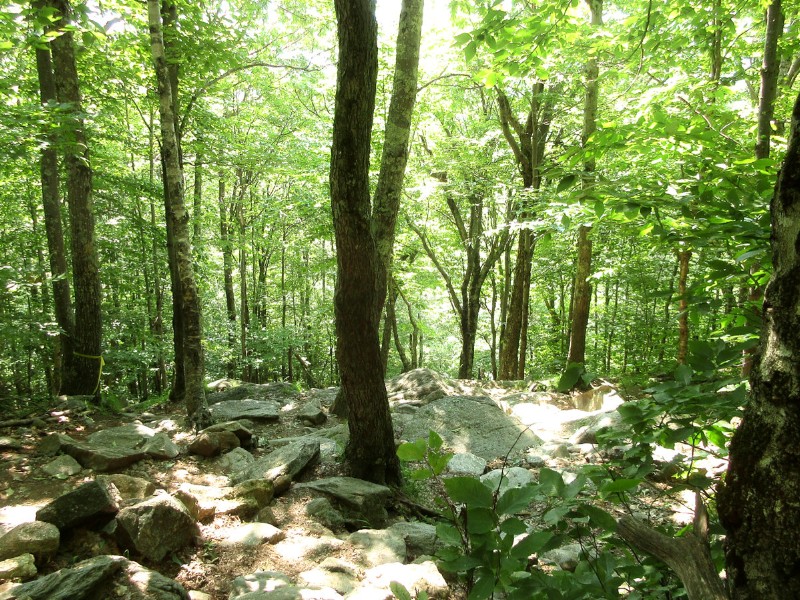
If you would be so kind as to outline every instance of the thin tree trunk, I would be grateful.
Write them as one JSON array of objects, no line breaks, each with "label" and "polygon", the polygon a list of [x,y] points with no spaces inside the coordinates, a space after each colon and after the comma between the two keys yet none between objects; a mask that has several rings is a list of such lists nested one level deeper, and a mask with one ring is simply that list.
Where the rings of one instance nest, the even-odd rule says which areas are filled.
[{"label": "thin tree trunk", "polygon": [[233,261],[232,246],[228,216],[228,205],[225,199],[225,177],[220,173],[218,187],[218,201],[220,224],[220,242],[223,259],[223,283],[226,302],[228,350],[231,357],[227,362],[226,371],[229,378],[236,377],[235,368],[234,349],[236,345],[236,338],[235,334],[237,314],[233,283]]},{"label": "thin tree trunk", "polygon": [[679,305],[679,316],[678,323],[679,334],[677,360],[678,364],[685,364],[688,352],[689,331],[688,310],[687,282],[690,260],[692,254],[691,250],[683,250],[678,252],[679,268],[678,283]]},{"label": "thin tree trunk", "polygon": [[337,354],[343,392],[349,411],[349,440],[345,450],[345,456],[353,475],[373,482],[399,484],[402,480],[399,461],[396,455],[392,422],[383,376],[378,333],[381,300],[386,291],[381,289],[380,260],[373,233],[369,188],[369,159],[377,77],[377,25],[372,0],[335,0],[339,46],[330,176],[331,202],[337,252],[337,282],[334,302],[337,339]]},{"label": "thin tree trunk", "polygon": [[[62,385],[63,393],[99,396],[103,361],[101,347],[102,335],[101,292],[98,260],[95,246],[94,221],[92,202],[92,171],[89,159],[89,149],[82,118],[82,109],[76,65],[72,29],[64,28],[61,34],[53,38],[51,44],[56,92],[59,103],[69,107],[69,142],[66,146],[67,197],[70,219],[70,242],[72,259],[74,300],[73,358],[70,371],[64,374]],[[51,0],[50,5],[62,15],[60,26],[68,25],[71,15],[71,7],[66,0]]]},{"label": "thin tree trunk", "polygon": [[165,186],[168,190],[169,210],[167,218],[173,225],[176,264],[181,286],[181,308],[184,319],[184,353],[185,399],[188,417],[198,430],[206,427],[211,421],[205,398],[204,379],[204,360],[202,344],[202,330],[199,299],[194,276],[188,214],[184,201],[183,176],[179,152],[179,141],[173,87],[170,82],[162,34],[159,0],[148,0],[148,10],[152,56],[157,77],[162,140],[162,158],[164,162]]}]

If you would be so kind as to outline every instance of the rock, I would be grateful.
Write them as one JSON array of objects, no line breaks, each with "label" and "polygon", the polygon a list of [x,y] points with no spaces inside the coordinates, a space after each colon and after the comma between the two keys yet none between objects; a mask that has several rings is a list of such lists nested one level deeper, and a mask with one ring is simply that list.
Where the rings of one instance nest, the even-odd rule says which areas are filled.
[{"label": "rock", "polygon": [[231,421],[243,418],[272,422],[279,420],[280,416],[280,405],[273,401],[269,401],[249,399],[242,399],[240,400],[230,400],[212,404],[209,408],[213,419],[217,421]]},{"label": "rock", "polygon": [[23,523],[15,527],[0,538],[0,561],[25,554],[34,555],[37,563],[41,564],[48,561],[58,550],[60,542],[60,531],[54,524],[38,521]]},{"label": "rock", "polygon": [[577,409],[583,411],[609,411],[614,410],[624,402],[616,389],[609,385],[605,384],[589,390],[573,395],[571,399],[573,406]]},{"label": "rock", "polygon": [[583,550],[580,544],[568,544],[566,545],[543,553],[539,559],[545,562],[558,565],[563,571],[575,571],[577,565],[580,561]]},{"label": "rock", "polygon": [[95,480],[84,484],[72,491],[57,498],[36,512],[36,520],[51,523],[61,530],[82,526],[101,526],[110,521],[119,510],[121,499],[117,490],[112,486]]},{"label": "rock", "polygon": [[342,506],[345,518],[348,523],[359,524],[366,523],[373,527],[381,527],[385,524],[387,517],[385,506],[392,493],[388,487],[349,477],[332,477],[301,484],[297,486],[313,489],[332,496]]},{"label": "rock", "polygon": [[405,404],[423,405],[456,393],[456,389],[453,383],[432,370],[424,368],[418,368],[403,373],[387,381],[386,385],[389,402],[394,407]]},{"label": "rock", "polygon": [[143,449],[146,455],[155,459],[168,460],[175,458],[180,454],[180,450],[165,433],[158,433],[144,443]]},{"label": "rock", "polygon": [[397,522],[390,526],[387,530],[399,534],[404,540],[406,545],[407,553],[412,556],[431,555],[435,553],[438,538],[435,526],[427,523],[412,521],[408,522]]},{"label": "rock", "polygon": [[350,544],[360,551],[360,563],[367,567],[372,567],[388,563],[398,562],[403,563],[406,558],[406,544],[402,536],[397,531],[369,529],[363,529],[350,534],[347,539]]},{"label": "rock", "polygon": [[282,587],[291,585],[291,581],[288,576],[278,572],[268,571],[258,571],[254,573],[242,576],[236,577],[231,584],[231,588],[229,598],[231,600],[242,597],[246,594],[253,592],[270,592]]},{"label": "rock", "polygon": [[318,403],[314,402],[311,402],[307,404],[297,412],[297,416],[300,420],[312,425],[322,425],[327,420],[327,416]]},{"label": "rock", "polygon": [[201,433],[213,433],[223,431],[231,432],[235,434],[240,441],[241,448],[251,448],[253,435],[251,429],[253,424],[246,420],[236,420],[217,423],[203,430]]},{"label": "rock", "polygon": [[285,539],[272,547],[275,553],[287,562],[294,563],[307,560],[315,561],[323,557],[327,557],[341,549],[344,545],[344,541],[334,536],[331,531],[327,534],[303,535],[289,530]]},{"label": "rock", "polygon": [[120,556],[109,556],[103,555],[86,560],[77,564],[16,587],[0,595],[0,600],[75,600],[109,598],[123,598],[127,600],[189,600],[189,596],[185,589],[177,582]]},{"label": "rock", "polygon": [[480,480],[493,491],[500,489],[500,496],[509,489],[523,487],[533,482],[534,478],[531,472],[527,469],[520,467],[512,467],[504,470],[496,469],[482,476]]},{"label": "rock", "polygon": [[37,569],[35,563],[35,557],[31,554],[27,553],[0,561],[0,580],[20,579],[25,580],[33,578],[37,575]]},{"label": "rock", "polygon": [[242,471],[255,462],[255,457],[242,447],[233,449],[219,458],[217,463],[222,470],[228,474],[234,473],[238,471]]},{"label": "rock", "polygon": [[457,475],[475,476],[479,476],[483,474],[486,468],[487,462],[486,460],[471,453],[467,452],[454,454],[448,463],[446,470],[450,473]]},{"label": "rock", "polygon": [[268,505],[272,500],[274,492],[274,486],[271,481],[264,479],[254,479],[245,481],[233,487],[227,497],[232,499],[251,500],[255,503],[257,510]]},{"label": "rock", "polygon": [[201,432],[192,442],[188,448],[189,453],[207,457],[213,457],[239,447],[241,443],[239,438],[234,432],[222,430],[224,431]]},{"label": "rock", "polygon": [[280,405],[284,405],[297,399],[300,393],[294,385],[286,382],[275,382],[264,384],[240,383],[225,390],[215,393],[207,395],[207,400],[209,404],[246,399],[253,399],[261,401],[266,400],[276,402]]},{"label": "rock", "polygon": [[541,455],[537,453],[528,453],[524,458],[525,461],[530,468],[541,468],[547,465],[547,457]]},{"label": "rock", "polygon": [[317,567],[299,574],[297,579],[299,584],[307,588],[318,589],[330,588],[343,595],[349,593],[358,585],[357,572],[357,568],[353,565],[342,560],[330,557]]},{"label": "rock", "polygon": [[501,408],[486,396],[449,396],[429,403],[423,406],[413,415],[395,414],[393,418],[397,428],[403,431],[403,436],[409,440],[427,438],[430,430],[438,432],[448,448],[454,452],[469,452],[487,460],[506,456],[511,450],[513,455],[522,453],[527,449],[541,444],[541,439],[520,425],[514,418],[505,414]]},{"label": "rock", "polygon": [[102,483],[113,484],[117,489],[120,495],[123,500],[145,499],[153,495],[156,489],[155,485],[151,482],[143,479],[123,474],[111,474],[109,475],[97,475],[96,480]]},{"label": "rock", "polygon": [[251,479],[263,478],[275,481],[280,475],[286,475],[293,478],[308,465],[311,461],[319,456],[320,448],[319,440],[301,440],[300,441],[284,446],[257,460],[251,465],[242,471],[235,473],[232,477],[233,482],[237,483]]},{"label": "rock", "polygon": [[548,455],[553,458],[567,458],[570,456],[569,447],[567,444],[562,443],[558,443],[548,442],[542,446],[541,450]]},{"label": "rock", "polygon": [[177,500],[183,504],[191,516],[193,520],[203,522],[211,521],[216,514],[216,510],[217,502],[222,499],[223,493],[217,488],[209,488],[192,484],[184,483],[172,494]]},{"label": "rock", "polygon": [[184,505],[169,495],[163,494],[137,504],[123,509],[117,514],[115,536],[122,547],[133,550],[152,561],[160,561],[170,552],[179,550],[192,543],[199,534],[196,523]]},{"label": "rock", "polygon": [[56,458],[52,461],[42,466],[42,470],[46,473],[59,479],[65,479],[73,475],[80,473],[82,469],[81,465],[72,457],[68,455],[63,455]]},{"label": "rock", "polygon": [[449,589],[446,582],[433,561],[426,561],[419,564],[388,563],[374,567],[366,571],[363,581],[364,585],[379,589],[388,589],[391,582],[395,581],[401,584],[411,593],[412,597],[417,597],[423,591],[431,598],[447,598]]},{"label": "rock", "polygon": [[18,450],[22,448],[22,443],[18,440],[12,437],[6,436],[0,436],[0,450]]},{"label": "rock", "polygon": [[236,526],[226,528],[218,532],[223,538],[218,542],[220,546],[226,546],[237,545],[250,548],[260,546],[264,544],[275,544],[281,541],[286,537],[284,532],[272,525],[265,523],[247,523]]},{"label": "rock", "polygon": [[305,508],[305,512],[310,518],[331,530],[335,531],[343,529],[345,525],[345,520],[341,513],[335,509],[327,498],[315,498],[308,503]]},{"label": "rock", "polygon": [[618,429],[622,426],[622,417],[616,410],[604,411],[588,414],[579,410],[565,411],[562,428],[562,434],[568,438],[580,430],[585,427],[583,436],[595,436],[600,430],[605,428]]}]

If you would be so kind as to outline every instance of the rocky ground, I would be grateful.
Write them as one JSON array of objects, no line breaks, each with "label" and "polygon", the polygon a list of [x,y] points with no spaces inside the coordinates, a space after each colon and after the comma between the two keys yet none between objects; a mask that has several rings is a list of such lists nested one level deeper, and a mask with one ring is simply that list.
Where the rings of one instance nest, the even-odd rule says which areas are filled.
[{"label": "rocky ground", "polygon": [[[289,384],[239,385],[217,382],[209,400],[216,425],[197,436],[183,427],[181,407],[167,406],[112,415],[90,410],[82,400],[70,399],[39,417],[0,426],[0,450],[5,468],[0,473],[0,580],[0,599],[154,598],[159,599],[357,598],[370,599],[393,598],[388,585],[394,580],[438,598],[462,598],[458,585],[445,579],[432,558],[436,545],[435,526],[421,520],[415,505],[431,500],[419,487],[415,498],[399,497],[389,489],[346,477],[339,460],[347,439],[347,424],[328,414],[336,389],[299,392]],[[567,474],[586,462],[603,460],[594,442],[597,428],[619,424],[616,407],[624,400],[608,385],[575,397],[493,384],[450,380],[421,368],[387,382],[398,441],[419,439],[435,429],[455,455],[449,467],[450,472],[487,477],[505,460],[521,483],[534,479],[544,465]],[[556,568],[565,562],[564,553],[547,558]]]}]

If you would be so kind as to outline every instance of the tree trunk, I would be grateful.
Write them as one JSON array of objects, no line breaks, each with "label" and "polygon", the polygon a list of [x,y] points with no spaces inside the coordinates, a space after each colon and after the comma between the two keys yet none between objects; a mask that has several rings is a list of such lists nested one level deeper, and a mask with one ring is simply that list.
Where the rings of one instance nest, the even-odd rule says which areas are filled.
[{"label": "tree trunk", "polygon": [[[101,353],[102,328],[100,279],[94,232],[94,218],[92,206],[92,171],[89,160],[88,142],[84,130],[80,91],[74,51],[72,30],[64,28],[61,34],[53,38],[51,44],[56,92],[59,103],[69,106],[68,142],[66,146],[67,199],[70,218],[70,240],[72,259],[74,299],[74,328],[72,340],[73,358],[69,371],[64,373],[62,393],[99,396],[103,359]],[[70,22],[71,8],[66,0],[50,0],[49,5],[61,13],[60,27]]]},{"label": "tree trunk", "polygon": [[513,280],[501,346],[500,359],[498,378],[502,380],[512,380],[517,378],[521,357],[524,365],[524,356],[520,357],[520,340],[523,334],[523,312],[527,310],[527,306],[525,302],[526,290],[530,287],[532,259],[535,242],[534,234],[531,230],[523,229],[519,235],[515,266],[513,272]]},{"label": "tree trunk", "polygon": [[185,379],[185,399],[188,418],[198,430],[207,426],[211,421],[205,398],[204,379],[204,360],[202,344],[202,330],[199,299],[194,277],[188,212],[185,207],[182,169],[180,160],[176,113],[174,107],[173,89],[168,71],[161,26],[161,14],[158,0],[148,0],[148,10],[152,56],[157,77],[162,141],[162,158],[164,165],[166,197],[170,200],[167,220],[172,222],[174,235],[175,261],[181,287],[181,310],[184,320],[184,361],[182,366]]},{"label": "tree trunk", "polygon": [[[72,371],[72,340],[74,332],[74,317],[69,284],[60,207],[59,172],[56,136],[49,132],[44,134],[44,143],[41,150],[40,171],[45,227],[48,244],[49,263],[52,281],[55,318],[60,330],[54,358],[56,389],[61,390],[63,372]],[[37,71],[40,88],[40,100],[44,107],[57,102],[50,50],[46,48],[38,48],[36,52]],[[43,3],[37,2],[33,7],[38,8]]]},{"label": "tree trunk", "polygon": [[220,242],[223,259],[223,282],[226,301],[228,352],[231,357],[227,362],[226,369],[227,375],[230,379],[236,376],[235,370],[234,349],[236,345],[236,338],[235,334],[237,314],[233,283],[233,262],[232,245],[228,215],[228,207],[225,197],[225,179],[220,173],[218,188],[218,200],[220,224]]},{"label": "tree trunk", "polygon": [[331,204],[337,251],[337,282],[334,302],[337,339],[337,355],[341,376],[341,386],[348,405],[350,438],[344,452],[353,475],[373,482],[399,484],[402,480],[399,461],[396,455],[392,423],[382,370],[378,331],[380,310],[378,305],[384,293],[380,288],[379,261],[370,215],[369,160],[377,75],[377,27],[373,2],[369,0],[335,0],[339,46],[339,50],[330,173]]},{"label": "tree trunk", "polygon": [[679,334],[677,360],[678,364],[685,364],[687,358],[688,350],[689,333],[687,283],[690,260],[692,254],[691,250],[678,251],[679,270],[678,279],[679,309]]},{"label": "tree trunk", "polygon": [[730,446],[730,462],[726,478],[717,495],[718,511],[726,533],[726,564],[731,595],[734,600],[775,600],[800,597],[800,545],[796,539],[800,527],[800,462],[797,454],[800,443],[800,335],[800,248],[797,243],[800,233],[800,95],[793,108],[791,131],[785,159],[771,204],[773,273],[765,292],[761,343],[750,378],[751,392],[741,424],[735,433]]}]

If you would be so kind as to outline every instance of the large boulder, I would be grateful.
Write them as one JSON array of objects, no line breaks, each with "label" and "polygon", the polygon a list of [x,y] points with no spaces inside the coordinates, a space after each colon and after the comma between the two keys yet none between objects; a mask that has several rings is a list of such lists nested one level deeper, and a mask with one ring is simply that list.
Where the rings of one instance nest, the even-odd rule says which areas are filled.
[{"label": "large boulder", "polygon": [[0,561],[24,554],[33,554],[39,564],[45,562],[57,552],[60,542],[60,531],[54,524],[38,521],[19,524],[0,538]]},{"label": "large boulder", "polygon": [[114,531],[115,537],[122,547],[129,549],[153,561],[160,561],[169,553],[180,549],[193,543],[199,534],[196,522],[182,503],[169,495],[163,494],[123,509],[117,515]]},{"label": "large boulder", "polygon": [[366,523],[373,527],[384,527],[387,517],[385,506],[392,493],[388,487],[358,479],[349,477],[331,477],[297,485],[301,488],[307,488],[322,492],[333,498],[341,509],[346,522],[356,525]]},{"label": "large boulder", "polygon": [[408,404],[423,405],[458,392],[456,384],[431,369],[419,368],[405,372],[385,382],[389,401],[394,406]]},{"label": "large boulder", "polygon": [[36,520],[53,524],[61,530],[82,526],[101,526],[112,520],[119,510],[121,499],[115,487],[106,483],[95,480],[84,484],[72,491],[57,498],[37,511]]},{"label": "large boulder", "polygon": [[315,459],[319,457],[320,449],[320,443],[318,439],[301,439],[295,442],[279,448],[267,455],[258,459],[243,470],[232,475],[231,480],[236,483],[252,479],[266,479],[274,481],[283,476],[293,478]]},{"label": "large boulder", "polygon": [[231,421],[239,419],[248,419],[262,421],[273,422],[279,420],[281,406],[277,402],[270,400],[257,400],[249,398],[238,400],[229,400],[212,404],[209,408],[212,418],[216,421]]}]

